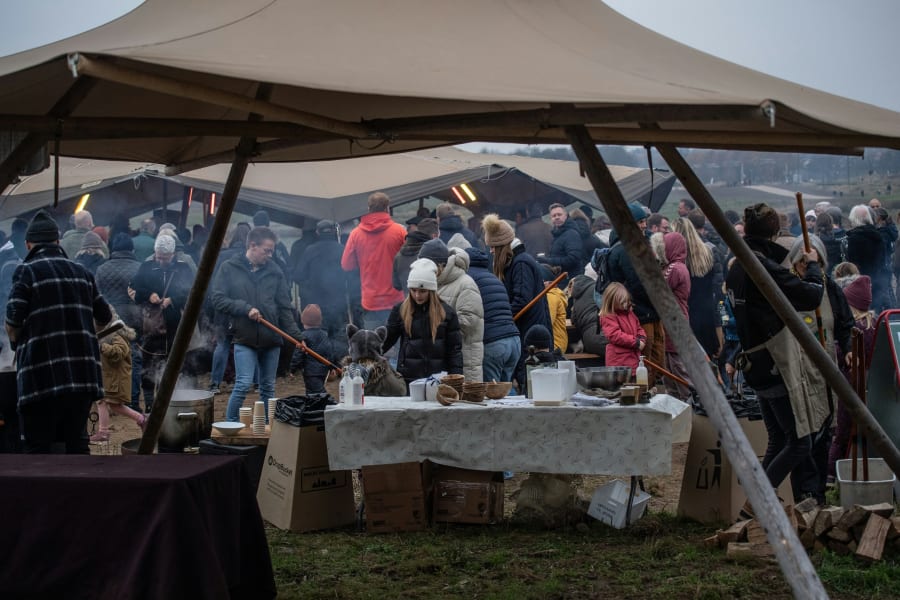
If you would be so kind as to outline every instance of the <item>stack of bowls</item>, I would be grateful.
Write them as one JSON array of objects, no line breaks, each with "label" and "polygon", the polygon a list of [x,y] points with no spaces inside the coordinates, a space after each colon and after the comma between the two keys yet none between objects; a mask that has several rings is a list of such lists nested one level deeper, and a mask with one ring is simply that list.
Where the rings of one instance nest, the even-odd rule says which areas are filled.
[{"label": "stack of bowls", "polygon": [[491,399],[502,399],[509,393],[512,387],[512,382],[492,382],[486,384],[485,391],[486,396]]},{"label": "stack of bowls", "polygon": [[442,376],[441,383],[447,385],[453,388],[458,393],[459,397],[462,397],[464,380],[464,375],[460,374],[451,374],[443,377]]},{"label": "stack of bowls", "polygon": [[463,382],[463,388],[462,399],[476,402],[480,402],[484,399],[486,383],[482,382]]}]

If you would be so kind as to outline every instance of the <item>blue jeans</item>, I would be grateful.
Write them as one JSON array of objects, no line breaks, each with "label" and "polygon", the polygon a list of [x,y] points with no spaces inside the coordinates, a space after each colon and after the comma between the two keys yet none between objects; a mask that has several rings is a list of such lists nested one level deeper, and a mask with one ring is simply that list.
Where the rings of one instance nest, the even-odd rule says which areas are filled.
[{"label": "blue jeans", "polygon": [[385,326],[392,309],[387,309],[385,310],[381,310],[373,311],[365,310],[363,317],[363,325],[365,329],[373,330],[380,326]]},{"label": "blue jeans", "polygon": [[516,335],[490,342],[484,344],[484,355],[482,367],[483,371],[483,380],[487,382],[495,381],[500,382],[508,382],[512,380],[521,352],[521,339]]},{"label": "blue jeans", "polygon": [[224,335],[221,337],[217,337],[216,346],[213,353],[210,382],[212,386],[218,386],[222,381],[228,362],[231,344],[233,339],[233,335]]},{"label": "blue jeans", "polygon": [[228,401],[226,413],[226,421],[239,421],[239,410],[252,386],[255,373],[258,367],[259,377],[259,390],[260,398],[265,404],[265,414],[268,415],[268,400],[274,396],[274,387],[277,367],[282,346],[276,346],[259,349],[235,343],[234,348],[234,358],[236,375],[235,384]]}]

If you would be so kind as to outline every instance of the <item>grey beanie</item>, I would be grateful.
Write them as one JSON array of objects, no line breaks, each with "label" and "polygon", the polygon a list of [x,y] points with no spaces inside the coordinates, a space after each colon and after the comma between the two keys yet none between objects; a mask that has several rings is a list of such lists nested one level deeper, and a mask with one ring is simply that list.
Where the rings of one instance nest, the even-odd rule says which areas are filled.
[{"label": "grey beanie", "polygon": [[426,258],[431,260],[438,265],[442,265],[447,263],[449,255],[449,250],[446,244],[441,240],[437,238],[428,241],[423,244],[418,254],[418,258]]}]

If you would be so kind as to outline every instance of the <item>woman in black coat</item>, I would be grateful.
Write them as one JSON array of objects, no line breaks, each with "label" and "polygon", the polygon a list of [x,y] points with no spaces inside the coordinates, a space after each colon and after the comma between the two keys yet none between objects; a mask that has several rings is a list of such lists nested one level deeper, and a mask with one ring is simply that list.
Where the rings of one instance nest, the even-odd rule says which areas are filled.
[{"label": "woman in black coat", "polygon": [[449,374],[463,374],[462,336],[456,312],[447,304],[441,301],[437,294],[437,265],[429,259],[418,259],[411,265],[408,280],[409,293],[404,301],[394,306],[387,321],[387,336],[383,345],[383,352],[388,351],[399,339],[400,345],[397,369],[407,383],[443,371]]}]

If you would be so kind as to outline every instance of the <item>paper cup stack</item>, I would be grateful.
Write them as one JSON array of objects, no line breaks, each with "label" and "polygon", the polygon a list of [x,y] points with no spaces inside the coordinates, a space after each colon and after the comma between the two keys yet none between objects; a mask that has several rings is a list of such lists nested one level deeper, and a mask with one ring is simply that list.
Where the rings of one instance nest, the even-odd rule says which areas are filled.
[{"label": "paper cup stack", "polygon": [[277,399],[275,398],[270,398],[268,404],[268,423],[270,428],[274,422],[275,410]]},{"label": "paper cup stack", "polygon": [[265,435],[265,422],[266,418],[265,411],[265,405],[264,401],[256,401],[253,410],[253,420],[252,431],[254,435]]},{"label": "paper cup stack", "polygon": [[240,422],[244,424],[245,428],[250,428],[252,424],[252,415],[253,409],[250,407],[241,407],[239,410],[239,418]]}]

